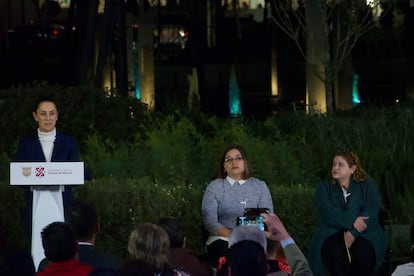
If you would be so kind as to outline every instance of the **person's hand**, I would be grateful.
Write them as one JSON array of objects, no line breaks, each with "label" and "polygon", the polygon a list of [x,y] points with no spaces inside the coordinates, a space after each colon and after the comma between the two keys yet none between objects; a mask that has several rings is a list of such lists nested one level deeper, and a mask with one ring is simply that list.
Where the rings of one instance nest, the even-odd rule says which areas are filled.
[{"label": "person's hand", "polygon": [[263,220],[266,225],[268,229],[265,233],[267,238],[272,239],[270,240],[281,241],[290,238],[290,236],[283,224],[277,215],[273,213],[271,214],[266,213],[262,213],[261,216],[263,216],[265,220]]},{"label": "person's hand", "polygon": [[367,229],[367,225],[365,221],[366,220],[370,217],[364,216],[358,216],[354,222],[353,226],[357,231],[361,233]]},{"label": "person's hand", "polygon": [[355,239],[351,232],[350,231],[346,231],[344,234],[344,239],[346,247],[349,248],[351,247]]},{"label": "person's hand", "polygon": [[222,226],[218,228],[217,231],[217,235],[219,236],[228,237],[226,238],[230,237],[230,235],[232,231],[229,229],[223,226]]}]

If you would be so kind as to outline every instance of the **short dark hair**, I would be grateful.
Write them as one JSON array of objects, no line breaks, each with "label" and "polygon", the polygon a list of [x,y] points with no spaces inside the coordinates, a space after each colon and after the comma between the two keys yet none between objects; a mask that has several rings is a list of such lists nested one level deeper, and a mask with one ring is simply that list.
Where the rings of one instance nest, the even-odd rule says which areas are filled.
[{"label": "short dark hair", "polygon": [[45,227],[41,233],[42,243],[44,250],[45,256],[52,262],[59,262],[69,260],[75,257],[78,250],[78,245],[74,234],[69,224],[62,222],[53,222]]},{"label": "short dark hair", "polygon": [[78,241],[83,241],[91,239],[93,235],[97,233],[98,229],[98,217],[96,212],[92,205],[84,202],[76,202],[72,207],[67,217],[68,222],[72,228]]},{"label": "short dark hair", "polygon": [[157,225],[161,226],[167,233],[169,237],[170,243],[170,247],[175,248],[179,248],[183,246],[184,242],[185,235],[183,230],[179,221],[176,217],[166,217],[159,220],[158,219]]},{"label": "short dark hair", "polygon": [[228,265],[230,269],[232,276],[249,276],[253,275],[262,276],[267,275],[268,268],[267,265],[267,258],[263,247],[258,243],[254,241],[248,240],[244,240],[237,243],[230,247],[228,254]]}]

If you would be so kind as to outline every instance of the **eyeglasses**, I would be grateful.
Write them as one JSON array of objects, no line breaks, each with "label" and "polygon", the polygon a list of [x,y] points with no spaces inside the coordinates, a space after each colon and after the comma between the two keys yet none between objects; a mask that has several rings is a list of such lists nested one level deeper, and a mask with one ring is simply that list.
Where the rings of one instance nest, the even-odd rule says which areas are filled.
[{"label": "eyeglasses", "polygon": [[238,161],[237,162],[245,159],[242,157],[236,157],[234,158],[225,158],[224,161],[226,163],[230,163],[234,161]]}]

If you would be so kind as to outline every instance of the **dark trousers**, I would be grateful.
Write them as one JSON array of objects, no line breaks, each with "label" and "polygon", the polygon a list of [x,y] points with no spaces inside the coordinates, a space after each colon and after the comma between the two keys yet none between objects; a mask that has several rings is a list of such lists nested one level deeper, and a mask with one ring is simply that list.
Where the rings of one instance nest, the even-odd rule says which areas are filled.
[{"label": "dark trousers", "polygon": [[376,260],[375,251],[371,243],[366,239],[362,237],[357,237],[349,250],[351,257],[351,262],[349,261],[344,239],[344,232],[340,231],[324,241],[322,248],[322,257],[325,265],[332,276],[366,276],[371,274],[375,271]]},{"label": "dark trousers", "polygon": [[219,258],[227,256],[228,248],[228,242],[220,239],[215,241],[208,245],[206,249],[207,251],[207,261],[212,267],[217,268],[219,263]]}]

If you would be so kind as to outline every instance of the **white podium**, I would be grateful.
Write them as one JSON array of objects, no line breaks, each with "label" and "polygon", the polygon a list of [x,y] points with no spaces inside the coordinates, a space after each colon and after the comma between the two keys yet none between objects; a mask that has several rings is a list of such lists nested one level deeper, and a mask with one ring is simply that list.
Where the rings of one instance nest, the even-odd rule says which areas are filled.
[{"label": "white podium", "polygon": [[30,186],[33,192],[32,225],[32,232],[31,251],[36,269],[44,256],[41,238],[41,232],[45,226],[55,221],[65,221],[62,194],[65,185],[79,185],[84,184],[84,162],[12,162],[10,165],[10,185],[23,186]]}]

